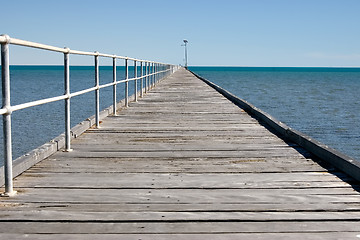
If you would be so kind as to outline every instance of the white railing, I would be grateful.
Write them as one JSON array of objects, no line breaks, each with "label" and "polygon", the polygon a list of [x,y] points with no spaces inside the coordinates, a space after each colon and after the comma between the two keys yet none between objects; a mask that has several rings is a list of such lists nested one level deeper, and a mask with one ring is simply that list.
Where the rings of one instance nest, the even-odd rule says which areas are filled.
[{"label": "white railing", "polygon": [[[62,48],[11,38],[6,35],[0,35],[1,53],[1,63],[2,95],[3,104],[0,113],[3,117],[4,158],[5,193],[2,195],[10,196],[16,193],[13,189],[12,158],[11,121],[11,114],[15,111],[56,101],[65,100],[65,151],[71,151],[70,138],[71,140],[70,125],[70,98],[94,91],[95,93],[95,125],[99,128],[99,115],[100,89],[113,86],[113,114],[116,115],[117,103],[116,95],[117,91],[117,85],[121,83],[125,83],[125,107],[128,107],[129,99],[129,82],[134,80],[134,91],[135,101],[137,101],[139,92],[138,89],[138,81],[140,81],[140,95],[141,97],[160,80],[177,70],[178,66],[169,64],[126,57],[95,52],[87,52]],[[65,93],[59,96],[33,101],[11,106],[10,101],[10,81],[9,46],[11,44],[57,52],[64,54],[64,79]],[[94,87],[71,93],[70,88],[70,66],[69,61],[70,55],[83,55],[94,56],[95,79],[95,83]],[[113,78],[111,83],[99,85],[99,57],[112,58],[113,62]],[[116,72],[117,74],[116,59],[123,59],[125,62],[125,79],[121,80],[117,80]],[[134,65],[134,77],[129,79],[129,61],[133,61]]]}]

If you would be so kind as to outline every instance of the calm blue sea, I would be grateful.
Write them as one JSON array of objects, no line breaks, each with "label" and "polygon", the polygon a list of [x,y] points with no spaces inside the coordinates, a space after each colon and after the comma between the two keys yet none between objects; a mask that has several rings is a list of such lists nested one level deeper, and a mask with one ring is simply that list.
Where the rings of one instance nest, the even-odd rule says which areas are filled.
[{"label": "calm blue sea", "polygon": [[190,69],[205,78],[215,83],[273,116],[287,125],[308,135],[360,161],[360,147],[359,143],[360,137],[360,68],[290,68],[226,67],[191,67]]},{"label": "calm blue sea", "polygon": [[[289,126],[303,132],[328,145],[356,159],[360,159],[360,149],[358,142],[360,135],[360,107],[359,103],[360,75],[360,69],[356,68],[263,68],[231,67],[190,67],[191,70],[228,90],[241,98],[246,100],[272,115]],[[14,159],[45,143],[64,132],[64,102],[61,101],[14,112],[12,116]],[[64,93],[63,72],[63,66],[11,66],[11,105],[60,95]],[[71,126],[75,125],[94,114],[94,92],[71,98]],[[72,92],[94,86],[94,68],[86,66],[72,66],[70,70],[71,88]],[[101,109],[112,105],[112,87],[100,90],[101,100]],[[107,83],[112,81],[112,67],[100,66],[100,83]],[[119,66],[117,70],[118,80],[124,79],[125,75],[124,67]],[[121,100],[124,96],[124,85],[120,84],[117,98]],[[3,145],[0,143],[0,166],[3,160],[2,153]],[[129,93],[133,94],[133,85],[130,84]],[[133,69],[130,68],[129,76],[133,76]],[[2,139],[2,128],[0,136]]]}]

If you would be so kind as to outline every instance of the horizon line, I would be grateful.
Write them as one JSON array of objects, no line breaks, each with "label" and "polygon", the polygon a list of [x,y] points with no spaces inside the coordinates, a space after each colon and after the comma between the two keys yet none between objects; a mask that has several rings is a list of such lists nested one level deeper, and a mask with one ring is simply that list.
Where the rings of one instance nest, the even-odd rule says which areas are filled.
[{"label": "horizon line", "polygon": [[[360,68],[360,66],[254,66],[234,65],[190,65],[187,67],[230,67],[249,68]],[[63,64],[10,64],[10,66],[63,66]],[[95,66],[93,65],[84,65],[76,64],[74,65],[69,65],[72,66],[81,66],[85,67],[90,66]],[[102,66],[113,66],[109,64],[110,65],[99,65]],[[121,64],[119,65],[116,66],[126,66]],[[129,67],[132,66],[131,64]]]}]

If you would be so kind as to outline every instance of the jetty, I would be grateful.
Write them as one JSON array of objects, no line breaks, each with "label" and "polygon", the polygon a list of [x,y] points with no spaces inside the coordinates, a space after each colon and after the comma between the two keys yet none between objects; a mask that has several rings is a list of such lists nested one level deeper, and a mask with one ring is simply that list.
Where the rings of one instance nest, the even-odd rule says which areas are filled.
[{"label": "jetty", "polygon": [[91,128],[72,141],[72,152],[59,151],[15,178],[14,183],[17,193],[13,198],[0,198],[0,238],[5,239],[56,239],[256,239],[360,239],[360,198],[358,182],[296,144],[282,140],[259,121],[231,102],[220,93],[185,69],[181,69],[165,79],[138,101],[129,103],[129,107],[120,109],[116,115],[105,117],[98,128]]},{"label": "jetty", "polygon": [[[6,239],[165,239],[303,239],[360,239],[360,166],[358,162],[288,127],[254,106],[186,69],[160,63],[111,55],[84,52],[53,47],[0,36],[2,53],[3,107],[0,111],[3,115],[6,157],[5,165],[0,171],[0,185],[5,184],[5,193],[0,199],[0,239]],[[73,93],[66,87],[65,95],[11,107],[9,96],[8,48],[10,43],[64,53],[65,83],[69,84],[69,54],[92,55],[95,59],[95,87]],[[11,145],[11,112],[25,108],[60,100],[65,101],[66,132],[25,157],[15,160],[12,169]],[[97,105],[95,115],[70,130],[68,106],[71,98],[94,90]],[[102,87],[114,87],[114,97],[118,83],[125,83],[125,99],[119,102],[114,98],[114,105],[101,112],[98,107],[99,92]],[[114,80],[111,84],[99,85],[98,57],[114,58]],[[116,59],[125,59],[126,75],[125,80],[116,80]],[[128,96],[128,84],[131,80],[138,83],[132,96]],[[134,78],[128,76],[128,61],[134,61]]]}]

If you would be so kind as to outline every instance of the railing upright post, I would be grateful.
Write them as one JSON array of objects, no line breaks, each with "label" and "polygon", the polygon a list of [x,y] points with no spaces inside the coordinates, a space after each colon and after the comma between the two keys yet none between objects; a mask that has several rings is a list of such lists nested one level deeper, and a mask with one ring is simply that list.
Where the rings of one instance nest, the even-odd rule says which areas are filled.
[{"label": "railing upright post", "polygon": [[114,82],[113,89],[113,115],[116,116],[117,106],[117,98],[116,96],[117,92],[116,75],[117,71],[116,66],[116,57],[113,57],[113,84]]},{"label": "railing upright post", "polygon": [[148,67],[148,76],[149,74],[148,81],[148,91],[150,91],[150,87],[151,75],[151,62],[149,62]]},{"label": "railing upright post", "polygon": [[98,128],[100,127],[99,114],[99,90],[100,92],[99,85],[99,65],[98,52],[96,52],[97,54],[95,56],[95,86],[97,89],[95,91],[95,112],[96,127]]},{"label": "railing upright post", "polygon": [[66,152],[70,152],[72,150],[70,140],[71,142],[71,130],[70,132],[71,127],[70,123],[71,119],[70,104],[70,79],[69,54],[69,50],[67,47],[68,52],[64,53],[64,82],[65,94],[67,97],[65,100],[65,150]]},{"label": "railing upright post", "polygon": [[152,64],[150,61],[149,66],[149,81],[148,88],[150,91],[152,84],[152,76],[153,78],[152,71]]},{"label": "railing upright post", "polygon": [[149,74],[150,72],[149,81],[149,90],[150,90],[152,86],[153,72],[153,63],[150,63],[149,66]]},{"label": "railing upright post", "polygon": [[138,86],[137,85],[138,78],[137,80],[137,62],[138,61],[134,60],[134,76],[135,80],[134,87],[134,95],[135,99],[134,99],[136,103],[138,101],[137,90]]},{"label": "railing upright post", "polygon": [[156,82],[157,78],[157,74],[156,63],[154,63],[153,66],[154,70],[153,68],[154,74],[153,83],[153,87],[155,87]]},{"label": "railing upright post", "polygon": [[125,62],[125,81],[126,79],[125,86],[125,107],[126,107],[130,106],[127,104],[129,103],[128,98],[128,85],[129,87],[128,80],[128,60],[126,57]]},{"label": "railing upright post", "polygon": [[143,86],[144,88],[143,83],[143,63],[141,60],[140,65],[140,69],[141,81],[140,86],[141,84],[140,89],[141,89],[140,96],[142,99],[143,95]]},{"label": "railing upright post", "polygon": [[146,74],[145,81],[145,90],[144,88],[145,92],[146,94],[148,90],[148,73],[149,75],[148,70],[148,62],[145,62],[145,76]]},{"label": "railing upright post", "polygon": [[152,76],[153,71],[152,67],[152,63],[149,63],[149,75],[150,73],[149,80],[149,85],[148,86],[150,91],[152,85],[152,81],[153,75]]},{"label": "railing upright post", "polygon": [[157,63],[154,63],[154,73],[155,73],[154,77],[154,81],[153,85],[155,88],[156,83],[157,85],[158,76],[157,69],[158,71],[157,67]]},{"label": "railing upright post", "polygon": [[17,193],[13,189],[13,184],[12,161],[12,151],[11,120],[11,116],[10,93],[10,80],[9,57],[9,45],[10,37],[6,35],[3,36],[7,39],[7,42],[1,44],[1,58],[2,92],[2,98],[3,108],[7,109],[8,112],[3,115],[3,126],[4,148],[4,163],[5,185],[5,192],[0,195],[2,196],[10,197]]},{"label": "railing upright post", "polygon": [[153,70],[153,77],[152,81],[153,81],[151,85],[151,88],[153,88],[155,84],[155,78],[156,74],[155,69],[155,64],[154,62],[152,68],[153,68],[152,72]]}]

